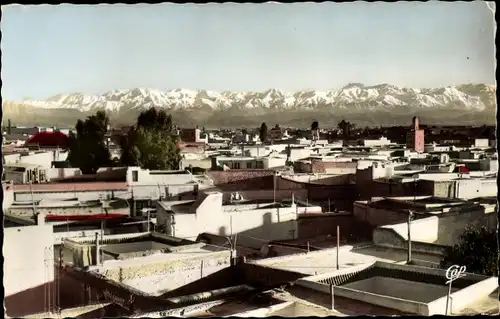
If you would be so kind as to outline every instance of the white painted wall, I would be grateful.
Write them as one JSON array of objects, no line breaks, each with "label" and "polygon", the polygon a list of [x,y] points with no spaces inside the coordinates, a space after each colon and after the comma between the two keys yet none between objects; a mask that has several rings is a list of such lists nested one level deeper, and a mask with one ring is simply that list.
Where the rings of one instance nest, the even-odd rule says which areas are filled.
[{"label": "white painted wall", "polygon": [[478,148],[488,148],[489,146],[489,139],[475,139],[474,146]]},{"label": "white painted wall", "polygon": [[391,144],[391,141],[389,140],[385,137],[381,137],[380,139],[373,139],[375,140],[367,139],[363,140],[364,147],[365,146],[382,146]]},{"label": "white painted wall", "polygon": [[54,261],[53,238],[53,227],[49,225],[31,226],[4,228],[4,242],[3,246],[4,266],[4,288],[6,297],[44,284],[54,280]]},{"label": "white painted wall", "polygon": [[[497,217],[495,213],[491,211],[485,213],[479,209],[470,211],[458,213],[445,213],[441,216],[435,216],[412,221],[411,226],[411,233],[412,241],[438,244],[440,245],[451,246],[459,243],[460,237],[463,233],[466,227],[478,227],[485,226],[491,230],[495,230],[497,223]],[[386,225],[380,228],[385,228],[392,229],[405,240],[408,240],[408,227],[406,222],[392,225]]]},{"label": "white painted wall", "polygon": [[[223,193],[211,193],[200,203],[196,210],[196,214],[174,214],[175,222],[171,234],[177,237],[191,239],[195,238],[201,233],[206,232],[219,235],[230,236],[236,234],[242,234],[237,241],[245,246],[259,248],[268,241],[282,239],[296,239],[298,234],[297,221],[297,210],[296,206],[283,208],[268,208],[256,209],[254,206],[246,208],[243,206],[235,205],[235,210],[230,211],[226,206],[223,211],[222,202]],[[167,230],[171,225],[168,216],[160,219],[165,223]],[[160,206],[158,206],[157,216],[165,215],[169,215],[162,211]]]},{"label": "white painted wall", "polygon": [[8,210],[14,201],[14,196],[13,185],[10,183],[2,183],[3,191],[3,197],[2,208],[4,212]]},{"label": "white painted wall", "polygon": [[[127,171],[127,183],[132,186],[151,185],[176,185],[190,183],[193,179],[192,175],[188,173],[183,173],[180,170],[178,174],[172,173],[158,174],[152,174],[152,172],[148,170],[144,170],[138,167],[129,167]],[[138,171],[138,181],[133,181],[133,171]]]},{"label": "white painted wall", "polygon": [[458,180],[457,193],[457,198],[466,199],[470,199],[480,197],[492,197],[497,195],[498,190],[497,183],[496,179],[490,178],[492,179],[468,179]]},{"label": "white painted wall", "polygon": [[7,164],[23,163],[24,164],[38,165],[46,168],[50,168],[52,161],[64,161],[67,159],[68,153],[60,150],[50,150],[52,151],[30,152],[25,155],[21,153],[9,154],[4,156],[5,162]]},{"label": "white painted wall", "polygon": [[309,148],[294,148],[292,147],[290,151],[290,160],[293,162],[298,160],[307,158],[308,157],[312,154],[312,150]]},{"label": "white painted wall", "polygon": [[284,166],[286,162],[286,158],[268,157],[262,159],[264,165],[263,165],[265,169],[277,167]]}]

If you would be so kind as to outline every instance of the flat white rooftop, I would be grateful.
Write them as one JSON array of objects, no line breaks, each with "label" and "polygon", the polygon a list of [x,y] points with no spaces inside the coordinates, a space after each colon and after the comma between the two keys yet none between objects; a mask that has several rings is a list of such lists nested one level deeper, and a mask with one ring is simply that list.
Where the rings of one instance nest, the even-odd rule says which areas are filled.
[{"label": "flat white rooftop", "polygon": [[[326,273],[335,270],[337,265],[336,258],[336,248],[326,250],[307,253],[299,255],[295,255],[258,261],[255,263],[268,267],[290,271],[311,275]],[[348,268],[359,265],[372,263],[376,261],[381,261],[390,263],[403,262],[407,259],[407,252],[404,250],[381,247],[371,245],[352,249],[352,246],[341,246],[339,252],[339,269]],[[440,263],[440,257],[436,255],[412,252],[412,259],[435,263]]]},{"label": "flat white rooftop", "polygon": [[207,245],[200,247],[196,247],[184,249],[179,251],[163,253],[158,253],[146,256],[125,259],[123,260],[106,260],[102,265],[89,267],[90,271],[102,272],[108,269],[118,268],[123,267],[128,267],[138,265],[142,265],[152,263],[164,262],[185,259],[191,258],[194,256],[200,256],[200,254],[209,254],[218,251],[222,251],[225,249],[216,246]]}]

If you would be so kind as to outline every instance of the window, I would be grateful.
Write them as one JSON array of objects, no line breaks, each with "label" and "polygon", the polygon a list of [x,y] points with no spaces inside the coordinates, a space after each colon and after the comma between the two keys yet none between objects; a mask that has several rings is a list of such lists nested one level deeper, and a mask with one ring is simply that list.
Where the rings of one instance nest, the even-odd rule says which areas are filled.
[{"label": "window", "polygon": [[235,162],[234,164],[233,162],[233,169],[240,169],[240,163],[239,162]]},{"label": "window", "polygon": [[133,171],[132,172],[132,181],[134,182],[138,182],[138,172],[139,171],[135,170]]}]

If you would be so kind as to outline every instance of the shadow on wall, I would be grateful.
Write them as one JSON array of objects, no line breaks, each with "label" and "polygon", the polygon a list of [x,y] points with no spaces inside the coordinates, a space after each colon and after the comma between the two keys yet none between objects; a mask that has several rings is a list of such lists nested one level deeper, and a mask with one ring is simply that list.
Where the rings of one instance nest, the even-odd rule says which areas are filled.
[{"label": "shadow on wall", "polygon": [[224,191],[241,191],[246,190],[269,189],[273,189],[275,180],[274,175],[274,171],[270,170],[234,170],[229,172],[213,171],[208,173],[208,174],[214,182],[216,187]]},{"label": "shadow on wall", "polygon": [[263,246],[267,246],[271,241],[280,240],[289,240],[294,239],[297,234],[296,224],[298,223],[294,220],[282,221],[277,221],[273,222],[273,213],[267,213],[262,216],[262,225],[258,227],[255,227],[238,233],[238,240],[237,238],[238,245],[254,249],[260,250]]},{"label": "shadow on wall", "polygon": [[365,222],[359,221],[351,215],[329,215],[321,214],[323,215],[316,216],[300,215],[298,221],[298,229],[299,239],[305,239],[327,235],[336,236],[337,226],[339,226],[340,236],[340,240],[349,242],[366,241],[372,241],[373,227]]},{"label": "shadow on wall", "polygon": [[161,295],[161,298],[166,299],[219,289],[240,285],[247,285],[259,288],[264,288],[296,281],[304,276],[303,274],[282,270],[265,267],[259,265],[243,263],[240,261],[237,265],[224,269],[184,286]]},{"label": "shadow on wall", "polygon": [[[237,233],[237,245],[258,250],[263,246],[267,245],[270,241],[277,240],[288,240],[293,239],[297,232],[296,227],[296,220],[291,220],[284,222],[273,222],[273,213],[268,212],[262,215],[262,221],[260,226],[241,231]],[[218,231],[218,234],[211,235],[210,233],[206,233],[205,240],[208,244],[220,246],[226,244],[225,248],[230,249],[229,244],[224,237],[230,236],[234,238],[235,232],[234,234],[225,226],[221,226]],[[210,236],[221,236],[218,238],[210,238]],[[217,239],[217,243],[213,241]],[[224,240],[223,244],[220,240]]]},{"label": "shadow on wall", "polygon": [[[37,313],[45,312],[51,309],[57,309],[59,304],[62,309],[89,305],[94,304],[98,301],[98,292],[92,288],[85,296],[83,283],[72,278],[61,272],[59,280],[22,291],[18,293],[6,297],[4,302],[7,315],[11,317],[20,317]],[[58,268],[55,269],[56,275],[59,271]],[[56,292],[59,287],[60,293]]]},{"label": "shadow on wall", "polygon": [[241,265],[237,265],[237,266],[225,268],[188,284],[173,290],[167,292],[161,295],[162,298],[170,298],[182,296],[204,292],[219,289],[230,287],[238,285],[244,284],[241,274]]},{"label": "shadow on wall", "polygon": [[460,237],[464,232],[467,227],[481,228],[479,227],[484,226],[491,230],[496,230],[498,220],[497,213],[494,212],[485,214],[485,208],[481,206],[480,209],[476,209],[464,212],[459,210],[461,208],[453,209],[438,219],[438,225],[437,244],[451,246],[460,242]]},{"label": "shadow on wall", "polygon": [[128,317],[131,315],[130,311],[126,310],[120,306],[112,303],[101,308],[82,314],[77,317],[79,319],[90,319],[101,318],[122,317]]},{"label": "shadow on wall", "polygon": [[350,176],[353,174],[343,174],[339,175],[333,176],[323,178],[306,180],[305,183],[309,183],[315,185],[322,185],[326,186],[333,185],[342,185],[349,184],[350,181],[352,177]]}]

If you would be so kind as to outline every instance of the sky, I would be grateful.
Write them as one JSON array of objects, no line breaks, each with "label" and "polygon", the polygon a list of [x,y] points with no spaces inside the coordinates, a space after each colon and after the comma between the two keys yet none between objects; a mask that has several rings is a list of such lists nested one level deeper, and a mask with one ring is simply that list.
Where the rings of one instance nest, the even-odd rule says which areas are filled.
[{"label": "sky", "polygon": [[345,3],[247,4],[230,4],[84,5],[2,6],[2,98],[10,100],[47,98],[56,94],[77,92],[97,94],[117,89],[148,88],[164,90],[180,88],[220,91],[264,91],[271,88],[292,91],[307,89],[326,90],[338,89],[352,82],[373,85],[385,83],[406,87],[425,88],[467,83],[495,83],[494,16],[483,2],[444,2],[423,2],[370,3],[364,2]]}]

